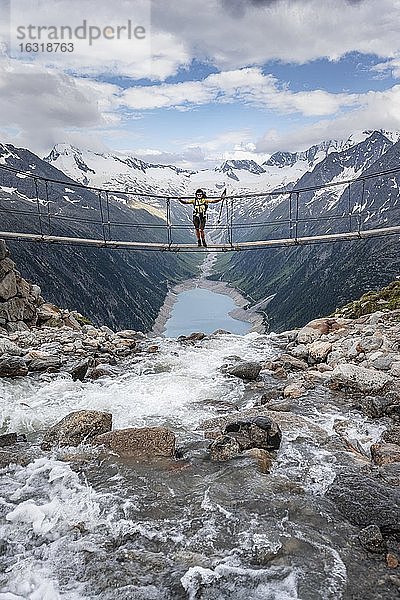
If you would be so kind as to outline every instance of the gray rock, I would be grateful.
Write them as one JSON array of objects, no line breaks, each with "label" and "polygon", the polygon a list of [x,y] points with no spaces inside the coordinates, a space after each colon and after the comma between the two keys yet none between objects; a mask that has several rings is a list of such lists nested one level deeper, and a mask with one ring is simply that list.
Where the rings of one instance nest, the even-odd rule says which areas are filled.
[{"label": "gray rock", "polygon": [[10,433],[6,434],[0,435],[0,447],[3,447],[13,445],[18,442],[18,437],[16,433]]},{"label": "gray rock", "polygon": [[103,446],[123,457],[137,456],[164,457],[174,457],[175,453],[175,435],[169,430],[163,427],[145,427],[143,428],[130,428],[112,431],[97,436],[90,440],[90,444]]},{"label": "gray rock", "polygon": [[319,340],[311,343],[308,347],[310,357],[312,358],[317,362],[321,362],[325,361],[328,355],[332,348],[332,343]]},{"label": "gray rock", "polygon": [[400,426],[395,426],[390,429],[385,431],[382,435],[382,438],[385,442],[399,445],[400,447]]},{"label": "gray rock", "polygon": [[59,355],[51,355],[47,356],[44,356],[31,359],[27,361],[29,371],[34,372],[52,370],[56,370],[60,368],[61,364],[61,359]]},{"label": "gray rock", "polygon": [[1,260],[5,259],[8,255],[9,253],[6,245],[4,240],[0,240],[0,260]]},{"label": "gray rock", "polygon": [[6,338],[1,338],[0,336],[0,355],[6,354],[12,356],[20,356],[24,354],[24,351],[18,346],[13,342]]},{"label": "gray rock", "polygon": [[308,356],[308,348],[306,344],[298,344],[290,350],[290,354],[296,358],[303,359],[307,360]]},{"label": "gray rock", "polygon": [[15,268],[15,264],[10,258],[6,258],[0,261],[0,280],[2,280],[5,276],[5,275],[11,271]]},{"label": "gray rock", "polygon": [[48,430],[45,434],[41,449],[49,449],[54,446],[77,446],[82,443],[88,443],[95,437],[99,435],[110,431],[112,426],[112,414],[103,412],[87,410],[83,410],[70,413]]},{"label": "gray rock", "polygon": [[333,385],[348,387],[363,392],[378,392],[394,380],[389,375],[352,364],[345,363],[338,365],[335,367],[330,380]]},{"label": "gray rock", "polygon": [[77,364],[69,371],[72,377],[73,381],[77,381],[78,380],[83,381],[87,373],[89,366],[89,360],[87,359],[83,361],[82,361]]},{"label": "gray rock", "polygon": [[5,468],[12,464],[20,465],[25,466],[29,463],[29,460],[24,456],[13,451],[4,450],[0,450],[0,468]]},{"label": "gray rock", "polygon": [[11,271],[6,274],[0,282],[0,300],[6,301],[16,296],[17,294],[17,285],[15,271]]},{"label": "gray rock", "polygon": [[22,358],[18,357],[10,356],[4,356],[0,358],[0,377],[9,377],[24,376],[28,373],[28,369],[25,362]]},{"label": "gray rock", "polygon": [[357,473],[350,472],[339,474],[325,496],[332,500],[343,515],[352,523],[361,527],[375,525],[379,527],[383,535],[400,534],[400,490],[392,488],[371,477]]},{"label": "gray rock", "polygon": [[7,332],[9,333],[13,333],[25,331],[29,331],[29,327],[28,326],[25,322],[21,321],[18,321],[14,322],[9,322],[7,325]]},{"label": "gray rock", "polygon": [[227,373],[232,376],[237,377],[244,380],[256,380],[258,377],[262,367],[261,364],[253,362],[243,362],[228,369]]},{"label": "gray rock", "polygon": [[308,369],[308,365],[305,361],[295,357],[288,354],[282,354],[276,362],[287,371],[293,370],[296,371],[304,371]]},{"label": "gray rock", "polygon": [[282,433],[278,424],[269,418],[264,416],[258,416],[251,419],[233,421],[226,425],[223,435],[235,438],[240,447],[241,451],[253,448],[258,448],[268,450],[275,450],[279,449],[282,437]]}]

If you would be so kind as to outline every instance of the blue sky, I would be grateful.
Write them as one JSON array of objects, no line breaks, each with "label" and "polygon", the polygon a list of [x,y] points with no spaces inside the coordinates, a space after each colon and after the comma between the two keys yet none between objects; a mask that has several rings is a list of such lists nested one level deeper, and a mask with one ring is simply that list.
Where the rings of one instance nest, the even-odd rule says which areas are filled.
[{"label": "blue sky", "polygon": [[[55,143],[66,142],[100,151],[128,152],[149,161],[171,163],[190,168],[206,168],[231,158],[249,158],[260,162],[277,150],[301,150],[324,139],[348,137],[353,132],[365,129],[400,129],[400,6],[397,0],[189,0],[182,3],[168,3],[162,0],[116,0],[112,6],[104,0],[1,0],[3,42],[0,46],[0,82],[3,92],[0,102],[0,135],[2,140],[24,146],[45,155]],[[74,53],[20,52],[16,38],[16,26],[27,23],[78,26],[83,18],[102,29],[131,21],[146,27],[146,40],[97,39],[90,46],[86,40],[74,40]]]}]

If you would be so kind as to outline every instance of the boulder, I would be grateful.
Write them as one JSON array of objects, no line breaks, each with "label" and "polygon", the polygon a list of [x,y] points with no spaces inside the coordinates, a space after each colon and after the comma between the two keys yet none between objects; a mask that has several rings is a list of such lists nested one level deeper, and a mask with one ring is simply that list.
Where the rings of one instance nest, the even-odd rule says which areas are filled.
[{"label": "boulder", "polygon": [[373,462],[377,465],[380,466],[391,463],[400,462],[400,446],[396,444],[390,443],[377,443],[372,445],[371,446],[371,454]]},{"label": "boulder", "polygon": [[110,368],[109,364],[102,363],[93,368],[88,371],[87,376],[89,379],[96,380],[102,377],[110,377],[114,375],[116,373]]},{"label": "boulder", "polygon": [[27,354],[25,358],[26,358],[28,368],[30,372],[45,371],[52,370],[56,370],[60,368],[61,364],[61,359],[59,355],[53,355],[45,353],[33,351]]},{"label": "boulder", "polygon": [[243,362],[227,369],[227,373],[232,376],[237,377],[244,380],[255,380],[257,379],[262,368],[261,364],[254,362]]},{"label": "boulder", "polygon": [[9,254],[6,244],[4,240],[0,240],[0,260],[2,260],[6,258]]},{"label": "boulder", "polygon": [[346,363],[337,365],[334,369],[330,380],[333,385],[338,387],[342,386],[352,388],[358,391],[365,392],[378,392],[393,381],[391,377],[385,373],[378,372],[374,370],[351,364]]},{"label": "boulder", "polygon": [[87,373],[89,366],[89,360],[85,360],[78,363],[73,367],[69,371],[72,377],[73,381],[77,381],[78,380],[83,381]]},{"label": "boulder", "polygon": [[0,281],[4,278],[6,274],[15,269],[15,263],[9,258],[4,258],[6,259],[0,260]]},{"label": "boulder", "polygon": [[18,346],[7,338],[3,337],[5,338],[0,338],[0,356],[4,354],[6,354],[12,356],[20,356],[24,354],[24,351]]},{"label": "boulder", "polygon": [[3,447],[13,445],[18,442],[18,437],[16,433],[10,433],[6,434],[0,435],[0,447]]},{"label": "boulder", "polygon": [[6,450],[0,450],[0,468],[5,468],[12,464],[20,465],[25,466],[29,463],[29,460],[24,456],[12,451]]},{"label": "boulder", "polygon": [[382,440],[388,443],[396,444],[400,446],[400,426],[395,426],[390,429],[385,431],[382,435]]},{"label": "boulder", "polygon": [[19,357],[4,355],[6,356],[0,357],[0,377],[10,377],[23,376],[27,375],[28,371],[27,365],[23,359]]},{"label": "boulder", "polygon": [[9,300],[17,295],[17,286],[16,275],[15,271],[11,271],[6,274],[0,282],[0,300],[5,301]]},{"label": "boulder", "polygon": [[305,394],[306,392],[305,388],[299,383],[291,383],[284,388],[283,394],[284,398],[290,398],[294,399],[299,398]]},{"label": "boulder", "polygon": [[290,355],[286,354],[282,354],[276,362],[284,369],[288,371],[292,370],[296,371],[304,371],[308,369],[308,365],[305,361]]},{"label": "boulder", "polygon": [[70,413],[49,429],[45,434],[41,449],[47,450],[54,446],[77,446],[82,443],[89,443],[95,437],[101,434],[111,431],[112,423],[112,414],[103,412],[88,410],[81,410]]},{"label": "boulder", "polygon": [[262,416],[256,416],[251,419],[241,420],[236,420],[227,424],[225,427],[223,434],[230,437],[234,438],[239,444],[241,451],[253,448],[258,448],[268,450],[275,450],[279,449],[282,437],[282,433],[278,424],[268,417]]},{"label": "boulder", "polygon": [[208,449],[210,453],[211,460],[218,461],[224,461],[229,460],[237,456],[241,453],[241,449],[239,444],[236,439],[230,436],[224,435],[220,435],[209,445]]},{"label": "boulder", "polygon": [[175,435],[169,430],[163,427],[145,427],[143,428],[130,428],[112,431],[97,436],[90,441],[91,444],[103,446],[123,457],[137,456],[166,457],[174,457],[175,453]]},{"label": "boulder", "polygon": [[338,475],[326,494],[327,498],[331,499],[343,515],[352,523],[361,527],[366,527],[372,525],[378,526],[384,536],[393,534],[400,535],[400,492],[397,488],[388,486],[369,476],[354,472],[346,472]]},{"label": "boulder", "polygon": [[321,362],[325,361],[328,355],[332,348],[332,344],[329,342],[320,341],[316,341],[311,343],[308,347],[309,354],[311,358],[312,358],[317,362]]},{"label": "boulder", "polygon": [[195,333],[191,333],[188,337],[183,335],[178,337],[178,341],[185,342],[194,342],[203,340],[206,336],[207,335],[202,332],[193,332]]},{"label": "boulder", "polygon": [[322,333],[318,329],[307,326],[304,326],[298,333],[297,340],[298,344],[309,344],[317,340],[321,337]]},{"label": "boulder", "polygon": [[377,525],[373,524],[362,529],[359,533],[359,539],[362,546],[368,551],[374,553],[386,553],[387,549],[387,546],[380,529]]}]

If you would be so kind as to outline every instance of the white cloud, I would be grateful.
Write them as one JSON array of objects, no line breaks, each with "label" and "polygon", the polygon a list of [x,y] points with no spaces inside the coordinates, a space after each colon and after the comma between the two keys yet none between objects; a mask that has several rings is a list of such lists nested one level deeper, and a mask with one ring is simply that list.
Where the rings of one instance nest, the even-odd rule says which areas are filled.
[{"label": "white cloud", "polygon": [[400,16],[400,3],[396,0],[363,0],[357,3],[346,0],[289,0],[256,2],[233,0],[188,0],[171,3],[160,0],[153,0],[152,22],[160,30],[167,30],[183,43],[189,55],[208,60],[222,70],[236,69],[250,64],[259,65],[275,59],[287,62],[304,63],[324,56],[334,61],[349,52],[356,51],[386,57],[393,57],[395,52],[400,46],[398,31],[398,24]]},{"label": "white cloud", "polygon": [[257,152],[271,152],[288,150],[292,151],[305,149],[326,139],[341,139],[346,138],[353,132],[357,130],[373,130],[385,129],[391,131],[400,130],[400,84],[388,90],[381,92],[369,92],[359,96],[361,106],[355,110],[349,111],[333,119],[325,119],[282,134],[275,130],[267,131],[256,144]]},{"label": "white cloud", "polygon": [[305,92],[293,92],[286,88],[279,85],[278,81],[271,75],[264,75],[259,67],[251,67],[210,75],[201,81],[194,81],[172,84],[162,84],[150,86],[139,86],[130,88],[121,94],[121,101],[127,106],[133,109],[140,110],[171,107],[193,106],[211,103],[226,103],[239,102],[274,110],[283,114],[298,113],[308,116],[320,116],[334,114],[341,108],[354,105],[358,98],[356,94],[335,94],[320,90]]},{"label": "white cloud", "polygon": [[374,65],[371,70],[383,76],[392,76],[393,78],[400,79],[400,56],[398,56],[390,60],[385,61],[381,63]]},{"label": "white cloud", "polygon": [[46,69],[34,64],[19,64],[16,70],[13,62],[1,58],[0,65],[0,125],[4,130],[12,128],[18,131],[15,141],[39,152],[48,150],[49,146],[66,138],[66,131],[92,129],[115,126],[119,119],[115,109],[118,104],[117,94],[120,89],[110,84],[75,78],[53,70]]}]

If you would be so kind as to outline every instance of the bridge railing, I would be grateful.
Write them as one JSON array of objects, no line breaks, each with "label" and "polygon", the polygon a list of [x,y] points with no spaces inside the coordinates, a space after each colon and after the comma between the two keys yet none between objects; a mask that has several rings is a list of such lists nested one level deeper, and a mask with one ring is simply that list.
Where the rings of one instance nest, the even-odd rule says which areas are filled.
[{"label": "bridge railing", "polygon": [[[134,189],[117,189],[88,186],[67,179],[59,180],[32,172],[23,172],[9,165],[0,165],[3,180],[0,189],[0,237],[52,242],[167,250],[196,250],[191,219],[191,205],[182,206],[179,201],[188,197],[141,192]],[[360,177],[321,185],[264,192],[228,195],[217,204],[211,206],[208,212],[207,231],[209,245],[216,250],[241,249],[339,240],[400,232],[398,207],[399,197],[400,166],[375,173],[364,174]],[[377,181],[385,198],[382,207],[382,197],[378,198]]]}]

